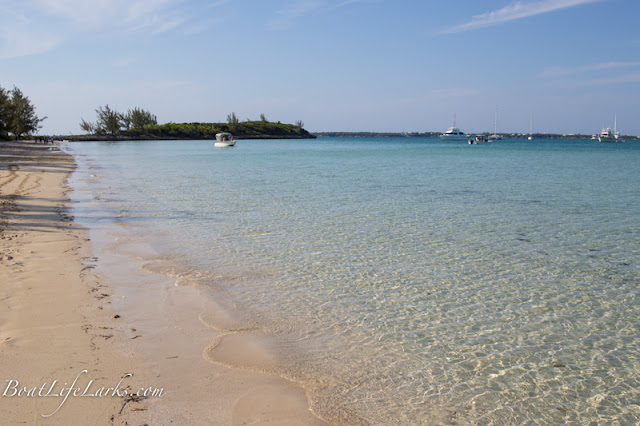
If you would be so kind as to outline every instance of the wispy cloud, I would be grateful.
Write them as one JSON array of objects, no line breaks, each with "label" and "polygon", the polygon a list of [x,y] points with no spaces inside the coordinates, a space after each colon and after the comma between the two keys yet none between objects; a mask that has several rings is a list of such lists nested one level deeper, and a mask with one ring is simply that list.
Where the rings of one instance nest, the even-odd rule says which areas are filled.
[{"label": "wispy cloud", "polygon": [[370,4],[379,3],[385,0],[343,0],[338,2],[327,0],[292,0],[287,6],[275,12],[274,16],[267,24],[267,28],[273,30],[282,30],[287,29],[293,26],[297,20],[302,18],[315,10],[332,10],[355,4]]},{"label": "wispy cloud", "polygon": [[0,59],[5,59],[42,53],[50,50],[60,44],[62,38],[54,32],[42,27],[34,26],[32,20],[23,14],[6,10],[0,17]]},{"label": "wispy cloud", "polygon": [[640,61],[635,61],[633,62],[606,62],[595,64],[591,64],[574,67],[555,67],[545,68],[540,75],[542,77],[558,77],[567,76],[586,73],[607,70],[613,70],[640,66]]},{"label": "wispy cloud", "polygon": [[338,8],[358,3],[381,3],[379,2],[383,0],[346,0],[332,6],[333,9]]},{"label": "wispy cloud", "polygon": [[172,29],[187,20],[180,9],[182,0],[94,0],[90,1],[82,0],[32,0],[45,14],[61,19],[72,25],[82,28],[100,29],[109,28],[116,28],[120,31],[147,31],[154,34]]},{"label": "wispy cloud", "polygon": [[518,1],[495,11],[489,12],[474,16],[469,22],[446,29],[440,33],[445,34],[457,33],[491,26],[515,20],[529,17],[590,3],[602,2],[604,0],[540,0],[533,2],[524,2]]},{"label": "wispy cloud", "polygon": [[[58,46],[67,38],[79,35],[100,34],[114,35],[119,34],[145,34],[151,36],[171,31],[176,31],[184,35],[194,22],[202,18],[202,11],[228,3],[232,0],[218,0],[207,4],[188,7],[188,3],[182,0],[3,0],[0,18],[0,57],[5,58],[30,55],[46,52]],[[203,26],[199,24],[198,29],[203,31]]]},{"label": "wispy cloud", "polygon": [[583,79],[573,79],[566,81],[556,82],[552,83],[554,87],[559,87],[572,89],[599,86],[610,86],[640,83],[640,71],[633,71],[625,74],[612,76]]},{"label": "wispy cloud", "polygon": [[640,82],[640,72],[633,72],[622,75],[610,77],[609,78],[593,79],[585,82],[585,85],[608,85],[615,84],[636,83]]},{"label": "wispy cloud", "polygon": [[284,8],[276,12],[275,16],[272,20],[268,22],[267,27],[273,30],[279,30],[291,27],[298,18],[314,10],[319,8],[325,4],[325,0],[295,0]]},{"label": "wispy cloud", "polygon": [[558,85],[569,88],[596,86],[614,85],[640,82],[640,61],[611,61],[607,62],[570,67],[553,67],[545,68],[539,75],[546,80],[549,84]]},{"label": "wispy cloud", "polygon": [[49,51],[58,46],[62,42],[62,38],[52,35],[42,36],[33,31],[22,28],[15,28],[3,26],[0,30],[0,59],[6,59],[43,53]]},{"label": "wispy cloud", "polygon": [[461,97],[468,97],[477,96],[483,94],[486,90],[479,88],[447,88],[443,89],[437,89],[430,92],[431,97],[440,97],[444,98]]}]

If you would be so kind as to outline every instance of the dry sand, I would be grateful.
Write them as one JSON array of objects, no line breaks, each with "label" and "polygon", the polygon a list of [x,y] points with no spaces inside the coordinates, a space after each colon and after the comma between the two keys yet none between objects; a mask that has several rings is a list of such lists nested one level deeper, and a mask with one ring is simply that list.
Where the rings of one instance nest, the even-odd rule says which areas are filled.
[{"label": "dry sand", "polygon": [[[74,158],[51,145],[40,145],[30,142],[0,142],[0,411],[2,424],[297,424],[324,424],[310,411],[307,396],[302,388],[278,376],[259,372],[261,363],[268,362],[269,354],[247,339],[224,339],[224,333],[204,327],[196,315],[182,314],[203,303],[196,288],[165,286],[156,290],[109,281],[95,272],[94,267],[100,260],[94,257],[88,231],[78,226],[69,215],[66,180],[75,168]],[[215,348],[221,358],[242,358],[249,367],[244,369],[230,368],[210,357]],[[113,303],[121,284],[129,297],[126,303]],[[131,396],[142,388],[157,392],[146,397]],[[216,309],[209,304],[207,310]]]}]

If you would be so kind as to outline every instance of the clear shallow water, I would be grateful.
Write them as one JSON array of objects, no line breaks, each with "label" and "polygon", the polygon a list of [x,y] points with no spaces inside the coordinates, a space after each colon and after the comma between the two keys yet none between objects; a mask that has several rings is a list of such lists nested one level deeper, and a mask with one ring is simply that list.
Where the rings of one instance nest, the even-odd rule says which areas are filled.
[{"label": "clear shallow water", "polygon": [[277,372],[307,387],[317,412],[335,420],[381,423],[509,423],[609,422],[634,423],[640,422],[640,307],[638,263],[640,248],[640,143],[608,145],[590,141],[504,141],[485,146],[411,138],[323,138],[311,141],[241,141],[232,149],[215,149],[209,141],[90,143],[68,145],[79,161],[79,173],[94,174],[104,188],[99,197],[117,214],[103,219],[119,224],[135,224],[135,234],[180,260],[169,264],[157,262],[150,268],[174,275],[180,284],[197,283],[241,312],[242,328],[267,338],[278,358]]}]

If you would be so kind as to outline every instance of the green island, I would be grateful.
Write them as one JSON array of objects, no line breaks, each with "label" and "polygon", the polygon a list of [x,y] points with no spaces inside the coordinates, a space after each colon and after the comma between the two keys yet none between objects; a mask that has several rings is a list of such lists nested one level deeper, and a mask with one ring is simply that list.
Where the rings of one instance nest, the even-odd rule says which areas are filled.
[{"label": "green island", "polygon": [[143,127],[120,131],[116,134],[100,133],[64,137],[70,141],[121,140],[182,140],[215,139],[216,133],[225,132],[231,132],[236,139],[303,139],[316,137],[304,129],[293,124],[289,124],[255,121],[246,121],[232,125],[225,123],[172,123],[149,125]]},{"label": "green island", "polygon": [[240,121],[236,114],[232,112],[227,117],[227,122],[209,123],[192,122],[188,123],[172,123],[158,124],[156,116],[148,111],[137,107],[129,110],[125,113],[121,113],[106,105],[96,109],[97,118],[95,122],[86,122],[82,117],[80,127],[88,134],[65,137],[71,141],[106,140],[186,140],[215,139],[215,134],[223,132],[230,132],[238,139],[306,139],[315,137],[303,128],[303,122],[299,121],[294,124],[286,124],[268,121],[263,113],[258,120],[253,120]]}]

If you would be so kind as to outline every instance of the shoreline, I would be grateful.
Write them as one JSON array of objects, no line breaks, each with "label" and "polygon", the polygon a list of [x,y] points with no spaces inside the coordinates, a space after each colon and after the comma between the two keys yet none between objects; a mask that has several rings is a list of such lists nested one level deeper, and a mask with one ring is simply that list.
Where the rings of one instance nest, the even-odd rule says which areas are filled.
[{"label": "shoreline", "polygon": [[[75,168],[75,160],[55,147],[37,145],[30,142],[2,142],[0,146],[0,194],[2,201],[0,212],[0,283],[0,376],[3,386],[0,395],[0,410],[8,423],[50,423],[57,424],[86,423],[102,424],[147,421],[151,399],[135,401],[129,394],[131,387],[153,386],[157,382],[142,363],[126,354],[126,345],[113,338],[121,331],[109,309],[110,292],[92,272],[94,262],[86,230],[76,225],[68,213],[68,187],[65,182]],[[102,395],[107,388],[118,388],[114,395]]]},{"label": "shoreline", "polygon": [[[202,323],[197,315],[180,314],[203,304],[197,287],[177,287],[174,282],[140,271],[140,261],[122,261],[121,256],[107,254],[93,238],[92,231],[79,225],[69,214],[71,203],[67,181],[77,166],[75,159],[55,146],[44,146],[28,142],[0,143],[0,189],[2,197],[0,254],[0,281],[11,284],[0,288],[0,300],[3,305],[0,317],[0,380],[15,387],[0,393],[0,407],[10,422],[69,424],[78,422],[100,424],[151,423],[240,424],[260,422],[276,422],[280,424],[326,424],[311,413],[305,391],[295,384],[272,374],[228,367],[206,358],[212,346],[220,343],[229,332],[213,330]],[[162,395],[139,398],[128,395],[80,398],[100,388],[161,389]],[[82,390],[73,395],[55,412],[59,398],[49,398],[63,382],[73,387],[74,378]],[[259,362],[268,356],[259,347],[238,345],[230,351]],[[206,307],[216,313],[220,308],[212,304]],[[144,287],[152,279],[158,287]],[[53,413],[48,419],[40,416]]]}]

